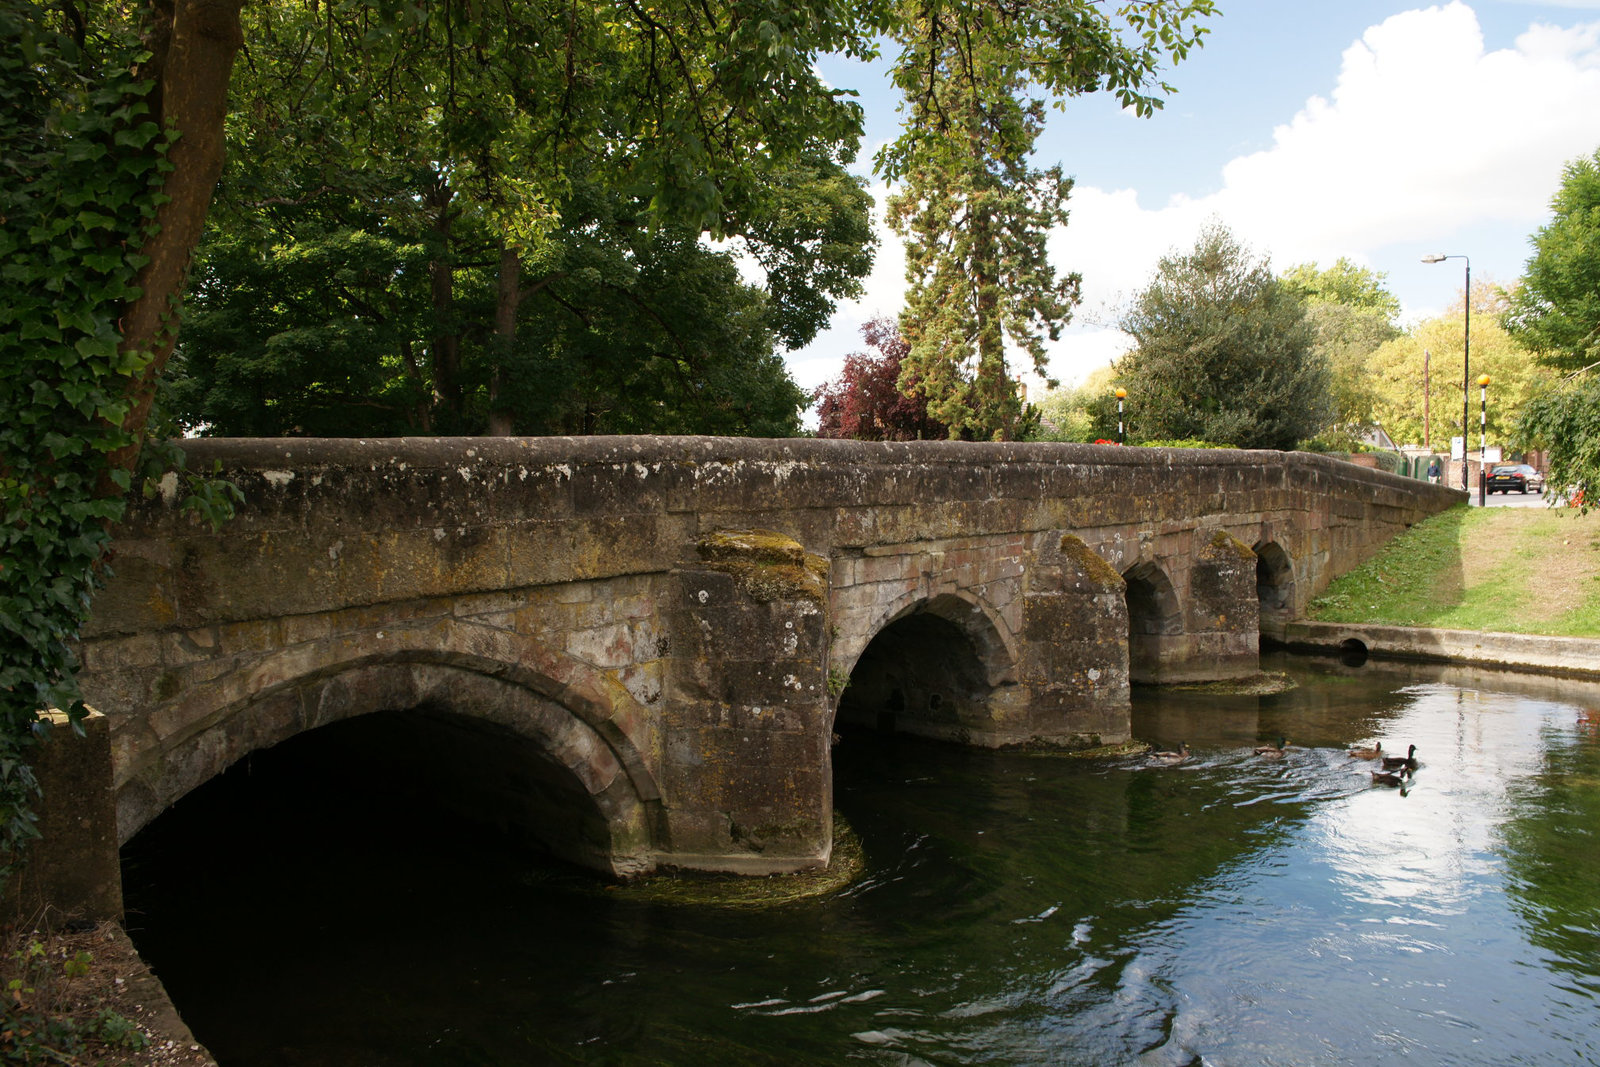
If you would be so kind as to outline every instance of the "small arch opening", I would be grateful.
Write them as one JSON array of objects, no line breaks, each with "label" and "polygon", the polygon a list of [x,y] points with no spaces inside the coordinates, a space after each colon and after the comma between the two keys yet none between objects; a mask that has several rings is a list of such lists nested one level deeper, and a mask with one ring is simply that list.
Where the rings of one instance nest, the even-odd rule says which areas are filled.
[{"label": "small arch opening", "polygon": [[1269,542],[1255,546],[1256,561],[1256,583],[1259,605],[1260,631],[1264,635],[1280,639],[1293,612],[1294,576],[1292,563],[1286,551],[1278,544]]},{"label": "small arch opening", "polygon": [[1153,562],[1144,562],[1136,565],[1125,572],[1129,651],[1129,676],[1131,682],[1144,683],[1159,681],[1164,638],[1183,633],[1181,608],[1170,580],[1163,570]]},{"label": "small arch opening", "polygon": [[1356,638],[1348,638],[1341,643],[1339,657],[1342,664],[1351,667],[1360,667],[1365,665],[1369,657],[1369,650],[1367,645],[1362,641]]},{"label": "small arch opening", "polygon": [[925,608],[890,622],[873,638],[855,664],[850,679],[840,697],[836,721],[839,727],[905,733],[947,740],[966,741],[972,728],[988,717],[988,702],[992,689],[973,639],[960,625]]}]

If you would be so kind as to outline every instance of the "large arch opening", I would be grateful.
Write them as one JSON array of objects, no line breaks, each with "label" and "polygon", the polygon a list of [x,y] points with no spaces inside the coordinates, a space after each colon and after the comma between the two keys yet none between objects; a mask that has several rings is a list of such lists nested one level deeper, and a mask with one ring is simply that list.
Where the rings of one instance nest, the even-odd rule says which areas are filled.
[{"label": "large arch opening", "polygon": [[[607,851],[608,821],[583,784],[546,746],[504,725],[428,702],[401,710],[382,710],[329,723],[249,754],[180,799],[123,848],[124,926],[199,1036],[221,1060],[280,1048],[277,1019],[388,1011],[394,1019],[425,1011],[441,979],[477,983],[491,940],[529,911],[566,930],[544,933],[549,955],[522,958],[523,967],[556,970],[582,948],[581,923],[556,911],[571,896],[592,896],[594,876],[571,865]],[[241,1012],[241,998],[258,1008]]]},{"label": "large arch opening", "polygon": [[1166,639],[1183,633],[1182,613],[1176,593],[1168,576],[1156,563],[1147,561],[1135,565],[1123,573],[1128,618],[1129,680],[1135,683],[1152,683],[1161,681],[1161,667]]},{"label": "large arch opening", "polygon": [[[623,878],[651,868],[658,792],[624,739],[610,738],[567,705],[537,689],[513,667],[459,655],[414,650],[335,664],[210,715],[205,728],[144,753],[117,793],[119,827],[124,842],[236,766],[274,765],[279,757],[265,753],[334,746],[335,758],[311,760],[335,783],[360,778],[368,765],[378,768],[379,782],[406,783],[407,795],[389,798],[398,811],[407,807],[406,796],[426,796],[434,809],[516,839],[516,848]],[[341,743],[349,731],[359,742]],[[589,708],[591,719],[605,709]]]},{"label": "large arch opening", "polygon": [[839,700],[836,722],[840,727],[902,733],[966,743],[976,734],[986,733],[991,719],[989,703],[995,688],[985,661],[996,643],[974,635],[963,622],[974,614],[974,606],[952,595],[926,601],[893,619],[872,638],[856,662]]},{"label": "large arch opening", "polygon": [[1291,620],[1293,611],[1294,583],[1293,565],[1286,551],[1274,541],[1256,545],[1256,582],[1259,605],[1260,630],[1263,636],[1281,640],[1287,623]]}]

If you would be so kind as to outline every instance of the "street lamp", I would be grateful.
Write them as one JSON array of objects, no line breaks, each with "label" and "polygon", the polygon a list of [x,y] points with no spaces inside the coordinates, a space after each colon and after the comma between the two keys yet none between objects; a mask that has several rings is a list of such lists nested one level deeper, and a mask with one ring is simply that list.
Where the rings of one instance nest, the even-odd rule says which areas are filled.
[{"label": "street lamp", "polygon": [[1469,429],[1470,360],[1470,258],[1465,255],[1448,255],[1435,253],[1422,257],[1422,262],[1431,264],[1457,258],[1465,260],[1465,292],[1464,296],[1465,314],[1463,368],[1462,467],[1462,491],[1468,491],[1467,472],[1467,440]]},{"label": "street lamp", "polygon": [[1119,387],[1115,389],[1115,395],[1118,401],[1118,414],[1119,418],[1118,427],[1118,445],[1125,444],[1124,436],[1123,405],[1127,394],[1125,388]]}]

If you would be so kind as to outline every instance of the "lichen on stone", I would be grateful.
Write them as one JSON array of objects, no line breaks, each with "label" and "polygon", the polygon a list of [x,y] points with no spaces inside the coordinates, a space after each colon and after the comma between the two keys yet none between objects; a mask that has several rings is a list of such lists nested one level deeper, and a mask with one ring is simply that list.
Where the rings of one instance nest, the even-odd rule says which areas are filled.
[{"label": "lichen on stone", "polygon": [[709,569],[729,574],[745,594],[761,602],[801,599],[808,600],[821,606],[825,604],[829,565],[824,557],[806,552],[800,543],[783,534],[768,530],[717,530],[703,537],[697,545],[697,550]]}]

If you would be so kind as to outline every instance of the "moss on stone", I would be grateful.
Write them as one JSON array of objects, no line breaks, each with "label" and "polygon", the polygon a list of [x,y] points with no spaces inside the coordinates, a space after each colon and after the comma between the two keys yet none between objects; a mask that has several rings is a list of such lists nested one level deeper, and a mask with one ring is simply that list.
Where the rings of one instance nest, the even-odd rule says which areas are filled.
[{"label": "moss on stone", "polygon": [[1260,672],[1245,678],[1209,681],[1160,684],[1158,688],[1177,691],[1189,691],[1227,695],[1264,696],[1288,691],[1296,688],[1296,683],[1289,675],[1279,672]]},{"label": "moss on stone", "polygon": [[1059,552],[1077,565],[1079,569],[1095,583],[1106,588],[1122,588],[1125,584],[1124,578],[1110,564],[1095,552],[1081,539],[1075,535],[1069,533],[1062,535],[1059,545]]},{"label": "moss on stone", "polygon": [[1255,552],[1247,545],[1224,530],[1218,530],[1212,536],[1207,546],[1200,554],[1201,559],[1216,559],[1230,554],[1244,561],[1254,561],[1257,557]]},{"label": "moss on stone", "polygon": [[837,892],[858,878],[865,867],[864,849],[859,838],[844,818],[835,812],[831,859],[826,868],[762,877],[681,872],[661,873],[624,884],[606,887],[605,891],[626,899],[654,903],[752,909],[778,906]]},{"label": "moss on stone", "polygon": [[715,531],[700,540],[696,548],[709,569],[729,574],[746,594],[759,601],[806,599],[821,606],[825,604],[829,565],[822,556],[807,553],[799,542],[783,534],[767,530],[756,529],[743,531],[723,530]]},{"label": "moss on stone", "polygon": [[758,562],[802,564],[805,554],[803,546],[791,537],[771,530],[754,529],[750,530],[719,530],[711,532],[700,540],[697,547],[702,558],[708,561],[735,560]]}]

